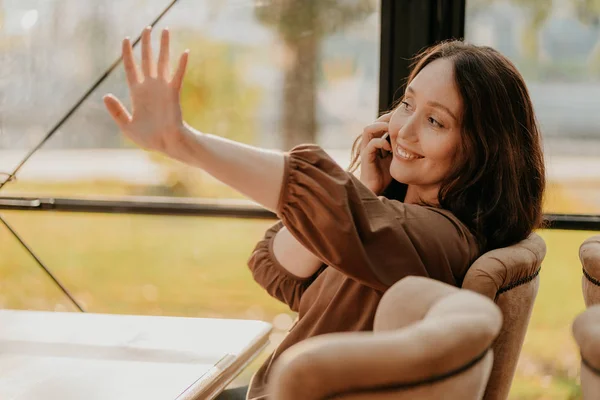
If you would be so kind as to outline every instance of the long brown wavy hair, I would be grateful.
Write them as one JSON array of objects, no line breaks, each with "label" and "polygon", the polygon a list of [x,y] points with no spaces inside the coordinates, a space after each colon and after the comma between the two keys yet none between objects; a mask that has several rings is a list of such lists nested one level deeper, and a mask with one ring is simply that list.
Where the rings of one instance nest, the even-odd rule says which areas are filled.
[{"label": "long brown wavy hair", "polygon": [[[545,171],[540,132],[535,116],[533,106],[524,80],[512,62],[492,48],[467,44],[461,41],[448,41],[432,46],[417,56],[407,81],[408,85],[425,66],[438,59],[450,59],[453,63],[456,83],[463,101],[464,109],[462,120],[461,145],[456,165],[441,184],[438,197],[440,207],[449,210],[471,230],[477,239],[482,251],[508,246],[526,238],[533,230],[542,226],[542,205],[545,186]],[[391,199],[403,201],[407,185],[393,180],[382,195]],[[351,171],[355,170],[360,163],[360,136],[353,145]]]}]

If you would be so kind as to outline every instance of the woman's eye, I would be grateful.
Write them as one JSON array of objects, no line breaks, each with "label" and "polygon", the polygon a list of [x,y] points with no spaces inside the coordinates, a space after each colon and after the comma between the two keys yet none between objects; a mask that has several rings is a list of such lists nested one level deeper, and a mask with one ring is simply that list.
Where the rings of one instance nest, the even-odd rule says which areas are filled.
[{"label": "woman's eye", "polygon": [[443,128],[443,125],[435,119],[433,117],[429,117],[428,119],[431,124],[439,128]]},{"label": "woman's eye", "polygon": [[401,101],[401,107],[405,109],[406,110],[408,110],[410,107],[409,103],[408,103],[405,101]]}]

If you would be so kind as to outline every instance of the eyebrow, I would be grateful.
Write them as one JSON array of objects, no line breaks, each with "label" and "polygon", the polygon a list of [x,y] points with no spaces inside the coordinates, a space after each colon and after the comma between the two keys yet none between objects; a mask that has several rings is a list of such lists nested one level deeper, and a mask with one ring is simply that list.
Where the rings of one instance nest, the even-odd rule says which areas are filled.
[{"label": "eyebrow", "polygon": [[[427,103],[431,106],[442,109],[443,110],[447,113],[457,122],[459,122],[458,118],[457,117],[449,108],[442,104],[438,102],[434,101],[428,101]],[[406,91],[412,93],[412,94],[416,94],[414,90],[409,86]]]}]

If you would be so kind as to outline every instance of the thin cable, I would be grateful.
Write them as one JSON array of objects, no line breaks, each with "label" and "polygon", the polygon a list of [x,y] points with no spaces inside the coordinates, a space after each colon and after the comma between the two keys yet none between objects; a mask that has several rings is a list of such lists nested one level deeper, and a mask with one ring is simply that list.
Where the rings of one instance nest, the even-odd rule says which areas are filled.
[{"label": "thin cable", "polygon": [[36,262],[46,273],[54,282],[69,299],[81,312],[85,312],[84,308],[80,305],[70,293],[58,280],[51,272],[36,255],[32,250],[22,239],[16,232],[7,222],[0,214],[0,220],[12,234],[19,242],[22,246],[32,257]]},{"label": "thin cable", "polygon": [[[39,143],[26,155],[5,181],[0,182],[0,191],[6,183],[12,180],[17,173],[30,158],[48,141],[73,114],[105,80],[116,68],[123,58],[120,55],[113,63],[95,83],[90,88],[53,127]],[[173,0],[154,20],[149,26],[154,27],[162,18],[175,4],[179,0]],[[132,44],[134,47],[141,39],[141,33]]]}]

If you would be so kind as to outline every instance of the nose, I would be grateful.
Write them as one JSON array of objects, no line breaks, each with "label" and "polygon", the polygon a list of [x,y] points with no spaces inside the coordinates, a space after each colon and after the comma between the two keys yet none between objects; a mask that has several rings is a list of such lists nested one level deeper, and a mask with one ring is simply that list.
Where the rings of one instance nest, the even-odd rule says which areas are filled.
[{"label": "nose", "polygon": [[413,143],[418,141],[418,132],[416,119],[414,115],[407,118],[404,123],[400,128],[397,137],[407,142],[413,142]]}]

